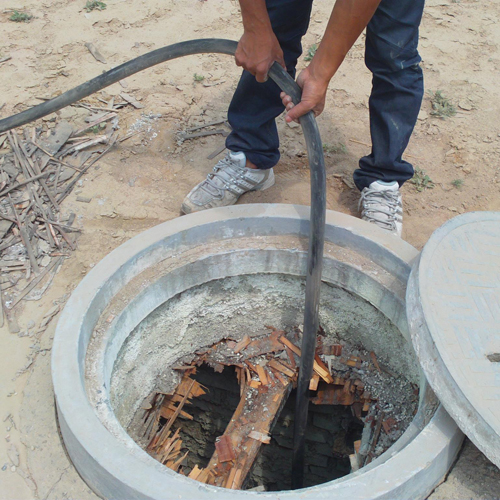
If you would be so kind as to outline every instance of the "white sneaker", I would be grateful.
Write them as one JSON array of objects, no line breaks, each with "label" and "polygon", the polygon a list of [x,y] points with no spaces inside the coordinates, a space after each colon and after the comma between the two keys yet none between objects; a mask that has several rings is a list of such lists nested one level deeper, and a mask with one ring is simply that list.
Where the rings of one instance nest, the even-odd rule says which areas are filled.
[{"label": "white sneaker", "polygon": [[361,218],[382,228],[388,230],[401,237],[402,233],[403,211],[401,194],[399,190],[399,184],[395,181],[389,183],[382,181],[375,181],[370,184],[370,186],[362,190],[358,208],[361,210]]},{"label": "white sneaker", "polygon": [[229,152],[224,159],[220,160],[206,179],[193,188],[183,201],[181,211],[186,214],[212,208],[232,205],[236,203],[240,196],[246,192],[250,191],[267,189],[274,185],[275,179],[273,168],[265,170],[246,168],[246,155],[242,152]]}]

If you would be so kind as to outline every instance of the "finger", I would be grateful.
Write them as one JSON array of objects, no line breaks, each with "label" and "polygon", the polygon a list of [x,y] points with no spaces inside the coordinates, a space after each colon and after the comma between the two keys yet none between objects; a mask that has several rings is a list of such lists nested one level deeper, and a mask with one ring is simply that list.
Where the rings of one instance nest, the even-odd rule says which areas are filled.
[{"label": "finger", "polygon": [[261,83],[265,83],[268,79],[268,70],[269,68],[263,65],[259,65],[255,70],[255,77],[257,82]]},{"label": "finger", "polygon": [[292,103],[288,103],[286,106],[286,110],[289,111],[294,107],[294,104]]},{"label": "finger", "polygon": [[287,112],[286,120],[289,124],[292,121],[298,122],[299,118],[309,112],[312,108],[307,104],[303,102],[300,102]]},{"label": "finger", "polygon": [[256,73],[255,77],[257,82],[261,83],[265,83],[268,79],[268,77],[267,73]]}]

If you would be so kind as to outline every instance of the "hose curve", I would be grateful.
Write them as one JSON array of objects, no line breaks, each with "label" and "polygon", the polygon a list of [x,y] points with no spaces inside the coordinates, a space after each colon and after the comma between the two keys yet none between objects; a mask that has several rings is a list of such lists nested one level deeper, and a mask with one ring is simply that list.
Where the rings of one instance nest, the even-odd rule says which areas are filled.
[{"label": "hose curve", "polygon": [[[292,488],[302,488],[304,465],[305,435],[307,421],[309,397],[309,383],[312,375],[317,333],[319,325],[319,300],[321,284],[326,208],[326,178],[322,144],[316,121],[312,111],[300,118],[307,147],[311,176],[311,203],[309,244],[307,265],[304,328],[296,404],[292,477]],[[0,133],[24,125],[72,104],[98,91],[134,74],[166,61],[189,55],[208,53],[216,53],[234,55],[238,42],[224,39],[198,39],[171,45],[149,52],[108,71],[48,101],[15,115],[0,120]],[[279,64],[274,63],[269,72],[269,76],[276,82],[281,89],[291,96],[294,103],[299,103],[302,91],[288,73]]]}]

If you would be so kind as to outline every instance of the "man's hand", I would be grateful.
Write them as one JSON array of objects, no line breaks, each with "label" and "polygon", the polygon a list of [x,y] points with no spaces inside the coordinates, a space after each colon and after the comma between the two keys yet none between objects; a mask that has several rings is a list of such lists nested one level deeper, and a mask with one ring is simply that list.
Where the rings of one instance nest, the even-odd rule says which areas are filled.
[{"label": "man's hand", "polygon": [[300,103],[294,105],[290,96],[283,92],[280,95],[287,112],[285,119],[288,123],[294,121],[298,123],[300,117],[312,110],[317,117],[323,110],[325,105],[326,93],[328,86],[328,80],[324,80],[316,77],[310,67],[306,67],[299,75],[297,79],[297,83],[302,89],[302,95]]},{"label": "man's hand", "polygon": [[255,33],[246,31],[240,40],[235,54],[236,64],[242,67],[256,77],[257,82],[265,82],[268,78],[267,74],[270,68],[275,61],[285,67],[283,52],[275,35],[270,29],[263,32]]}]

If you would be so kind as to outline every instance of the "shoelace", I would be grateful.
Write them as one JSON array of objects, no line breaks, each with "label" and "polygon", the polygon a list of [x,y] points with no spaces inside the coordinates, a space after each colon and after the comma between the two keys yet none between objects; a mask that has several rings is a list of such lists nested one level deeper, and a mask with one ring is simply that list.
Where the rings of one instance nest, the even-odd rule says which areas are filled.
[{"label": "shoelace", "polygon": [[[393,191],[384,191],[368,190],[361,194],[361,197],[359,202],[358,209],[363,205],[363,210],[362,215],[368,222],[372,222],[386,227],[392,230],[396,230],[396,216],[399,205],[398,200],[398,193]],[[384,214],[387,218],[380,218],[380,214]],[[364,206],[368,204],[374,204],[371,206]]]},{"label": "shoelace", "polygon": [[233,168],[237,168],[232,161],[228,154],[226,157],[219,161],[217,165],[214,168],[212,173],[208,176],[200,187],[201,188],[211,195],[214,195],[214,193],[206,189],[206,184],[214,189],[219,193],[219,197],[223,196],[224,187],[217,185],[214,180],[218,178],[222,180],[225,183],[232,179],[235,183],[237,181],[231,177],[231,175],[222,170],[226,167]]}]

